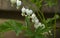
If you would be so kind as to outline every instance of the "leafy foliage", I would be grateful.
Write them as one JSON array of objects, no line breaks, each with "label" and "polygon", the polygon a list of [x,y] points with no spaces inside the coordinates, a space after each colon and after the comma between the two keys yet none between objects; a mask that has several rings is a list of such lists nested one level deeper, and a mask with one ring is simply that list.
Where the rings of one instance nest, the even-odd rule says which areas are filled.
[{"label": "leafy foliage", "polygon": [[0,32],[5,32],[11,30],[15,31],[17,36],[18,34],[19,36],[19,32],[20,34],[24,28],[22,27],[24,27],[21,23],[17,22],[14,20],[10,20],[6,22],[5,22],[2,24],[0,24]]},{"label": "leafy foliage", "polygon": [[[60,16],[56,15],[52,18],[47,18],[47,21],[45,18],[43,14],[40,9],[41,9],[41,7],[45,4],[51,7],[52,6],[56,4],[58,2],[55,0],[29,0],[32,1],[35,5],[36,3],[36,5],[38,9],[36,10],[38,10],[37,13],[39,16],[40,18],[41,16],[40,20],[41,18],[43,22],[41,23],[45,24],[45,28],[44,29],[40,29],[43,27],[38,27],[36,30],[35,27],[33,32],[31,28],[32,24],[30,20],[31,20],[28,15],[27,17],[26,15],[25,20],[25,24],[22,24],[14,20],[10,20],[5,22],[2,24],[0,24],[0,32],[5,32],[11,30],[15,31],[17,36],[18,36],[20,32],[21,34],[24,29],[24,35],[27,36],[31,37],[32,38],[47,38],[47,34],[44,34],[46,31],[48,34],[49,30],[52,30],[54,26],[56,19],[60,18],[58,17]],[[44,3],[44,4],[43,5],[43,3]]]},{"label": "leafy foliage", "polygon": [[53,6],[57,4],[57,0],[30,0],[39,7],[42,7],[44,4],[49,6],[49,7]]},{"label": "leafy foliage", "polygon": [[0,24],[0,32],[5,32],[11,30],[15,31],[17,36],[20,34],[18,33],[22,33],[23,29],[25,31],[24,34],[26,36],[28,36],[32,38],[46,38],[46,35],[42,34],[46,32],[48,33],[50,29],[51,30],[52,30],[55,23],[55,19],[57,19],[60,17],[57,18],[57,15],[52,18],[48,18],[48,19],[43,22],[45,22],[45,26],[47,26],[43,29],[40,28],[42,27],[40,27],[36,29],[34,29],[33,33],[31,29],[30,27],[31,27],[30,19],[27,15],[25,18],[25,25],[22,24],[14,20],[10,20],[5,22],[2,24]]}]

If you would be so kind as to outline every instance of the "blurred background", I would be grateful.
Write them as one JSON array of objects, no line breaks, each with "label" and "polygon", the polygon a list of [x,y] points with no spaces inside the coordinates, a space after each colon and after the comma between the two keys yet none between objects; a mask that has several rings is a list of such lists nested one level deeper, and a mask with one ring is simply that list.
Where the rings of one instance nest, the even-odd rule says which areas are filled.
[{"label": "blurred background", "polygon": [[[8,20],[9,19],[13,19],[18,21],[22,23],[24,23],[24,17],[21,16],[21,10],[19,9],[18,11],[15,6],[13,7],[11,7],[11,5],[10,0],[0,0],[0,23],[2,23]],[[57,12],[60,16],[60,0],[58,0],[58,5],[51,8],[47,7],[47,6],[42,8],[42,9],[44,12],[45,17],[48,18],[52,18],[54,15],[56,10]],[[21,34],[17,37],[16,37],[15,32],[11,31],[10,31],[3,33],[4,37],[4,38],[24,38],[23,35],[23,33]],[[58,19],[56,23],[56,33],[55,31],[56,35],[56,38],[60,38],[60,19]],[[58,8],[57,10],[55,9]],[[22,7],[22,6],[21,5],[21,7]]]}]

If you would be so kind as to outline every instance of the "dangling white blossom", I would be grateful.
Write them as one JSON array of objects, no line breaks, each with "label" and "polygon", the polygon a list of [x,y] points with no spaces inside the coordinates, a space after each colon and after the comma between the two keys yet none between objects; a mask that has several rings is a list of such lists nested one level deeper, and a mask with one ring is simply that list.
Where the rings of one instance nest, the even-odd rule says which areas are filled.
[{"label": "dangling white blossom", "polygon": [[23,7],[21,11],[23,12],[21,13],[25,13],[26,11],[27,10]]},{"label": "dangling white blossom", "polygon": [[17,1],[17,6],[20,6],[22,2],[18,0]]},{"label": "dangling white blossom", "polygon": [[38,21],[37,17],[33,17],[32,19],[31,17],[32,22],[37,24],[38,22],[39,24],[39,19]]},{"label": "dangling white blossom", "polygon": [[30,17],[33,23],[35,23],[36,18],[37,17],[33,18]]},{"label": "dangling white blossom", "polygon": [[28,15],[30,15],[34,12],[32,10],[26,9],[26,14]]},{"label": "dangling white blossom", "polygon": [[36,24],[35,22],[34,26],[37,30],[38,27],[42,27],[40,28],[43,29],[45,28],[45,25],[40,23],[40,22]]},{"label": "dangling white blossom", "polygon": [[40,26],[38,24],[34,24],[34,28],[36,28],[36,29]]},{"label": "dangling white blossom", "polygon": [[[28,15],[30,19],[30,15],[34,12],[32,10],[26,9],[24,7],[21,9],[22,12],[23,13],[27,16]],[[23,15],[24,14],[22,14],[22,15]]]},{"label": "dangling white blossom", "polygon": [[41,23],[36,24],[35,22],[34,26],[36,29],[41,26]]},{"label": "dangling white blossom", "polygon": [[17,9],[20,7],[21,3],[22,2],[18,0],[16,1],[17,7]]},{"label": "dangling white blossom", "polygon": [[26,15],[29,11],[29,9],[26,9]]},{"label": "dangling white blossom", "polygon": [[40,23],[39,22],[39,21],[35,14],[33,13],[31,17],[33,23],[34,22],[36,24]]},{"label": "dangling white blossom", "polygon": [[39,20],[36,18],[34,23],[37,24],[39,23]]},{"label": "dangling white blossom", "polygon": [[24,16],[25,16],[26,9],[24,7],[20,10],[22,11],[21,15]]},{"label": "dangling white blossom", "polygon": [[27,15],[31,15],[33,13],[28,9],[26,9],[26,13]]},{"label": "dangling white blossom", "polygon": [[13,6],[16,2],[16,0],[10,0],[11,4],[12,8]]},{"label": "dangling white blossom", "polygon": [[30,15],[34,12],[31,10],[29,10]]},{"label": "dangling white blossom", "polygon": [[31,15],[32,20],[33,19],[37,16],[33,13],[32,15]]}]

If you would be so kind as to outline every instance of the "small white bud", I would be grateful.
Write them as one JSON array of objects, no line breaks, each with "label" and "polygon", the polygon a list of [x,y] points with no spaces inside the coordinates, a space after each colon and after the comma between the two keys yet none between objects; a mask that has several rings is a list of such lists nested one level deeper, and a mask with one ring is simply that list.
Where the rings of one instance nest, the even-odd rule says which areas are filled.
[{"label": "small white bud", "polygon": [[50,29],[49,31],[50,35],[53,35]]},{"label": "small white bud", "polygon": [[50,33],[51,33],[50,29],[49,32]]}]

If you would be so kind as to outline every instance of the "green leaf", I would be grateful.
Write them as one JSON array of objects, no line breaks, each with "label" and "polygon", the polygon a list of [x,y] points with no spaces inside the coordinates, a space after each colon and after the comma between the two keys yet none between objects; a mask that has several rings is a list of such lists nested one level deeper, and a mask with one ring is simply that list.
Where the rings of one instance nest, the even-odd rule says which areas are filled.
[{"label": "green leaf", "polygon": [[31,36],[29,37],[33,36],[33,34],[31,30],[25,30],[25,36]]},{"label": "green leaf", "polygon": [[36,38],[46,38],[45,35],[40,34],[36,34],[35,37]]},{"label": "green leaf", "polygon": [[4,32],[10,30],[11,30],[10,26],[7,25],[10,25],[6,22],[2,24],[0,24],[0,32]]},{"label": "green leaf", "polygon": [[57,0],[45,0],[45,1],[49,7],[55,6],[57,4]]},{"label": "green leaf", "polygon": [[26,28],[25,33],[26,36],[33,36],[33,34],[31,28],[31,24],[29,16],[26,16],[25,19]]},{"label": "green leaf", "polygon": [[25,19],[25,24],[28,30],[29,28],[30,30],[31,24],[29,16],[26,16]]},{"label": "green leaf", "polygon": [[24,28],[24,26],[20,23],[14,20],[10,20],[6,22],[5,22],[2,24],[0,24],[0,32],[5,32],[11,30],[15,31],[17,36],[18,34],[19,36],[19,32],[20,34]]}]

